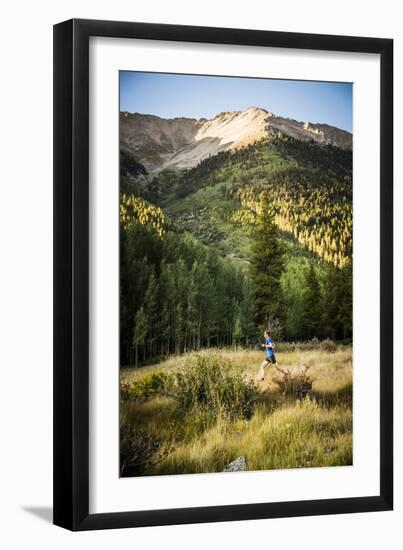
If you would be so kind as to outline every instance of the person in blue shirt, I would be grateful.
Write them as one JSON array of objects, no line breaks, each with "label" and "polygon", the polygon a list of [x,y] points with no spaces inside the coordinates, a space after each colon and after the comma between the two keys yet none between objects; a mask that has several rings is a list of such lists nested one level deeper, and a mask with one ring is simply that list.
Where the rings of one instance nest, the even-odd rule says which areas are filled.
[{"label": "person in blue shirt", "polygon": [[265,358],[260,367],[259,372],[259,376],[260,382],[264,380],[265,369],[267,365],[272,364],[277,368],[278,367],[274,351],[275,344],[274,343],[269,332],[265,330],[264,334],[265,340],[264,345],[262,342],[261,347],[265,348],[266,354]]}]

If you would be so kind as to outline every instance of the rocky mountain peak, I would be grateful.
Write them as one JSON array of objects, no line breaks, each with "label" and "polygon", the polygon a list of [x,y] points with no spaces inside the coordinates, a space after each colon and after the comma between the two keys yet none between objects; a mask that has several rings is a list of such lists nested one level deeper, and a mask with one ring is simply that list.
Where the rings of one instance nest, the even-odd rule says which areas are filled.
[{"label": "rocky mountain peak", "polygon": [[120,146],[127,153],[131,154],[134,160],[144,165],[149,172],[159,171],[166,168],[173,169],[191,168],[204,159],[225,150],[238,149],[265,138],[270,138],[270,134],[282,134],[306,141],[313,140],[324,145],[329,143],[347,149],[352,148],[352,135],[345,131],[323,124],[314,124],[277,116],[261,107],[251,106],[243,111],[229,111],[221,112],[211,119],[172,118],[166,119],[146,114],[122,112],[120,119]]}]

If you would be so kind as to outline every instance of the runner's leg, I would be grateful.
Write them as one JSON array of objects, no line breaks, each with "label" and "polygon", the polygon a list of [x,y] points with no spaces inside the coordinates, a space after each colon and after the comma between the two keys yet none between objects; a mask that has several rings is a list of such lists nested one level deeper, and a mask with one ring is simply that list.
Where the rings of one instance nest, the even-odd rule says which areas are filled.
[{"label": "runner's leg", "polygon": [[267,366],[267,360],[265,359],[262,363],[259,370],[259,380],[263,381],[264,380],[265,368],[266,364]]}]

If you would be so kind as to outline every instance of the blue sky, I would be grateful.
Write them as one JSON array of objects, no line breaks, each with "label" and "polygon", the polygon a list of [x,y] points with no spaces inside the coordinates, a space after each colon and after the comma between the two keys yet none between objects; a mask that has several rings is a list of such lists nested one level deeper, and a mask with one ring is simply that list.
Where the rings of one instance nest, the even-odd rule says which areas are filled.
[{"label": "blue sky", "polygon": [[243,110],[251,106],[261,107],[277,115],[292,118],[300,121],[316,123],[325,123],[352,132],[352,83],[336,83],[227,77],[221,77],[121,71],[120,76],[120,110],[155,115],[165,118],[182,117],[197,118],[211,118],[223,111]]}]

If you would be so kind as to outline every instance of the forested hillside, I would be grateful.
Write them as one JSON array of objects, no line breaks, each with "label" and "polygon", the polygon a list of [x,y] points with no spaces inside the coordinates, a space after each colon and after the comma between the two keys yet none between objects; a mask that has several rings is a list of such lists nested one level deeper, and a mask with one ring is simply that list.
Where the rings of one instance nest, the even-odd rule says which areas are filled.
[{"label": "forested hillside", "polygon": [[[142,181],[138,191],[143,197],[121,193],[121,361],[123,365],[144,363],[161,356],[212,346],[248,344],[256,342],[258,330],[269,324],[277,339],[305,341],[314,338],[350,339],[352,331],[352,159],[350,151],[280,136],[267,141],[262,141],[235,151],[220,153],[205,160],[192,169],[180,172],[166,171]],[[121,176],[121,190],[127,189],[127,169]]]},{"label": "forested hillside", "polygon": [[234,341],[247,340],[253,336],[251,284],[243,268],[235,266],[230,259],[220,257],[215,249],[204,245],[189,234],[169,225],[160,209],[149,204],[138,198],[122,196],[121,215],[120,313],[121,353],[122,364],[138,364],[159,356],[212,346],[231,345]]},{"label": "forested hillside", "polygon": [[163,172],[152,179],[145,194],[150,200],[160,204],[185,227],[209,244],[213,241],[227,254],[242,255],[242,242],[236,244],[233,250],[225,247],[225,241],[233,231],[243,227],[246,231],[241,231],[239,239],[255,224],[262,191],[266,192],[276,217],[276,224],[284,236],[297,242],[320,258],[338,267],[348,266],[352,253],[352,152],[328,145],[320,146],[312,142],[304,142],[285,136],[278,136],[268,141],[262,141],[236,151],[227,151],[207,159],[191,170],[181,173]]}]

